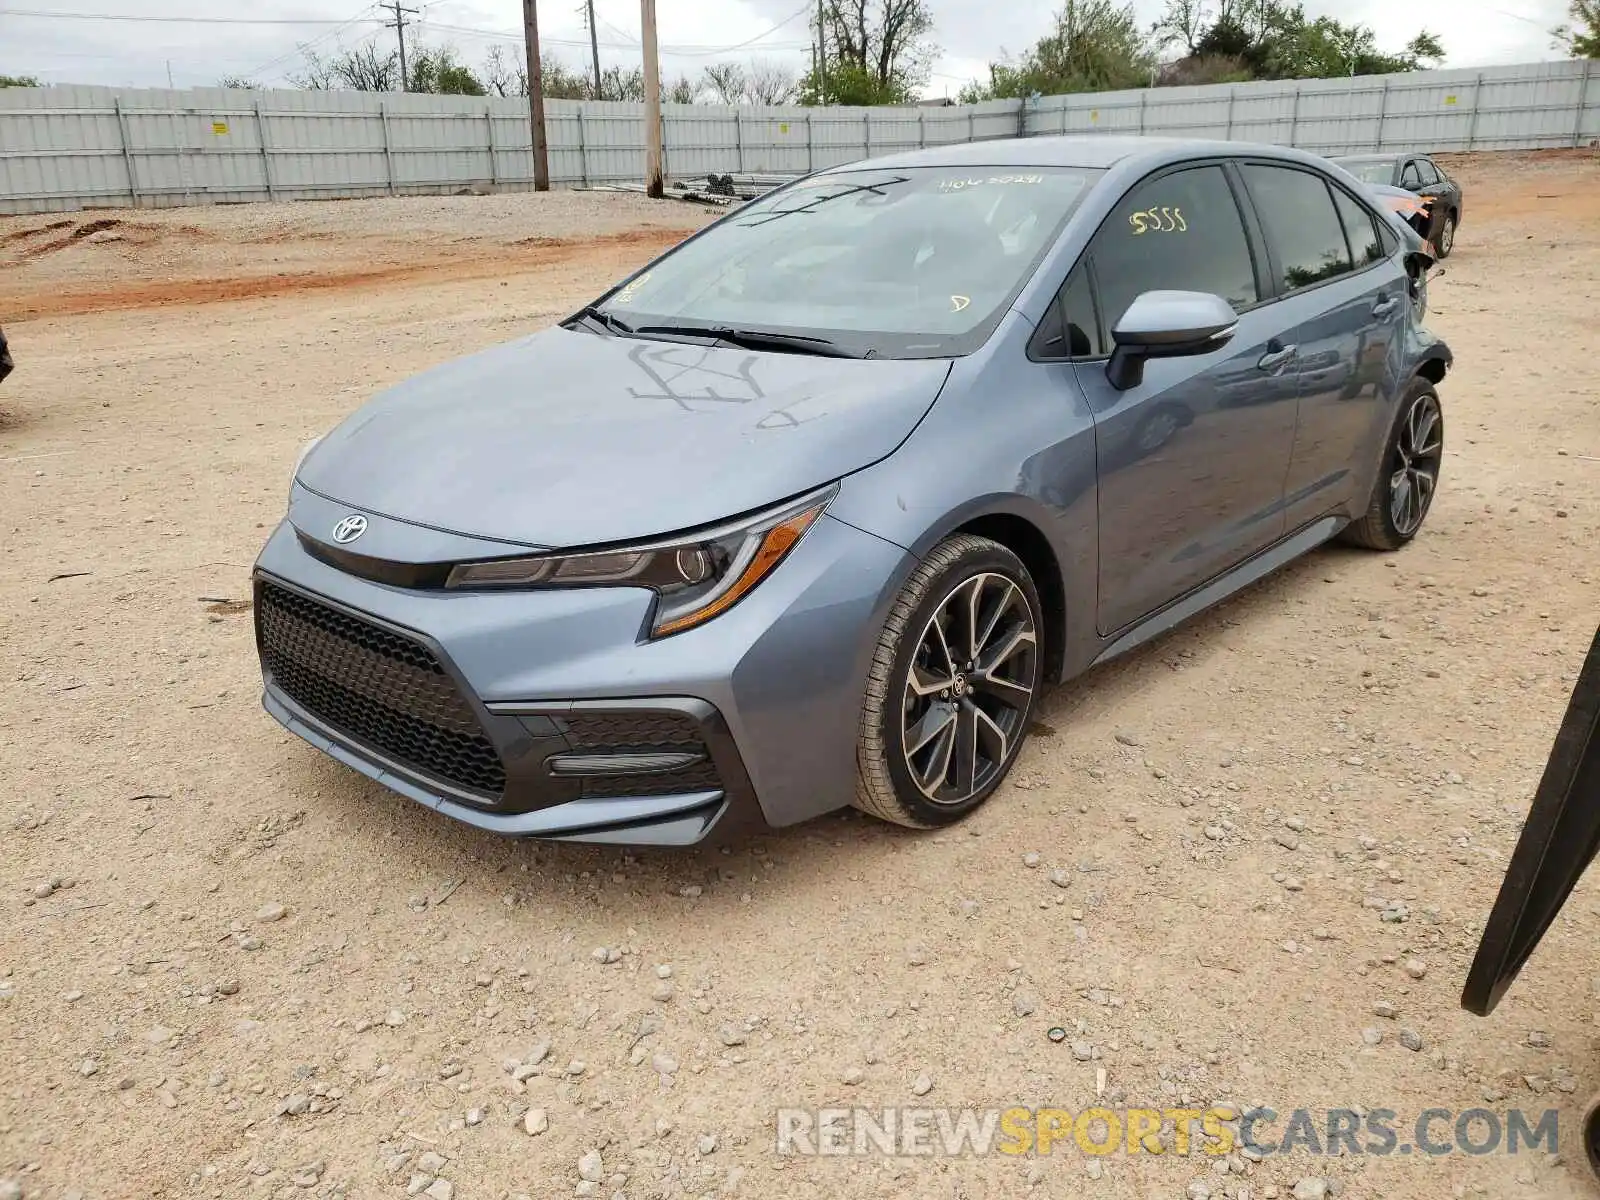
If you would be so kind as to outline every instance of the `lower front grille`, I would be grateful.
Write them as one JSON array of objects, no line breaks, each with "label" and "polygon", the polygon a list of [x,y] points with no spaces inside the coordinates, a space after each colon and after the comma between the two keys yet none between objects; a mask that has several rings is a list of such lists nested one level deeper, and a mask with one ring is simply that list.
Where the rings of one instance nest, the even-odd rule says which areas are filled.
[{"label": "lower front grille", "polygon": [[505,787],[504,767],[473,711],[433,653],[419,641],[263,580],[260,584],[257,607],[258,646],[265,668],[284,692],[319,720],[410,768],[458,788],[490,798],[499,798]]},{"label": "lower front grille", "polygon": [[572,753],[699,752],[704,758],[678,770],[637,775],[584,777],[581,792],[585,798],[649,796],[722,789],[723,783],[696,722],[688,714],[666,710],[584,711],[580,707],[560,717]]}]

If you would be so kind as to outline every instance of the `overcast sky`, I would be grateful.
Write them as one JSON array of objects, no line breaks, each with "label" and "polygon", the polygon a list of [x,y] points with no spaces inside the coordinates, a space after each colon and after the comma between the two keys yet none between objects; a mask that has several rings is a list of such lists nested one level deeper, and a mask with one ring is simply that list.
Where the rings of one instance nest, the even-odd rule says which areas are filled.
[{"label": "overcast sky", "polygon": [[[212,0],[0,0],[0,73],[37,75],[46,82],[79,82],[131,86],[164,86],[169,74],[178,87],[210,85],[223,75],[245,75],[264,85],[281,84],[300,62],[299,44],[312,41],[323,51],[355,46],[370,38],[383,48],[394,45],[394,32],[381,27],[376,9],[357,0],[252,0],[248,5],[218,5]],[[1566,0],[1458,0],[1453,4],[1402,4],[1389,0],[1305,1],[1306,11],[1371,25],[1383,49],[1397,50],[1424,25],[1443,37],[1448,66],[1468,67],[1556,58],[1547,30],[1562,18]],[[809,37],[815,1],[801,11],[798,0],[657,0],[663,75],[696,74],[707,62],[758,55],[803,69],[809,65]],[[988,60],[1029,47],[1046,29],[1059,0],[930,0],[941,54],[925,94],[954,96],[964,81],[984,74]],[[520,51],[520,0],[404,0],[421,13],[409,34],[431,44],[450,44],[471,64],[498,42]],[[577,66],[587,61],[587,35],[578,0],[539,0],[541,31],[547,50]],[[638,63],[639,5],[633,0],[596,0],[602,63]],[[151,18],[210,16],[269,18],[283,25],[189,24]],[[140,20],[114,21],[37,17],[37,12],[118,14]],[[1141,19],[1154,19],[1165,0],[1136,0]]]}]

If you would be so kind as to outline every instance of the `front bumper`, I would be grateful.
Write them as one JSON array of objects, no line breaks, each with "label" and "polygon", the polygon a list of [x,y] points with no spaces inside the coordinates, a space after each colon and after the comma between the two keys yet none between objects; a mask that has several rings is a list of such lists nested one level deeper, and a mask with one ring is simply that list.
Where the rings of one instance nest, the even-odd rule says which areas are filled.
[{"label": "front bumper", "polygon": [[[857,725],[871,651],[888,604],[912,566],[908,554],[887,542],[824,516],[771,576],[730,611],[697,629],[655,642],[642,640],[652,596],[639,589],[497,592],[449,592],[396,587],[349,575],[307,552],[287,519],[273,535],[256,563],[256,614],[268,712],[291,732],[394,791],[475,827],[508,835],[632,844],[687,845],[742,825],[784,826],[847,804],[853,795]],[[398,735],[372,713],[394,715],[399,707],[434,722]],[[386,640],[411,643],[403,664],[369,658]],[[329,664],[327,629],[359,658]],[[642,776],[620,766],[643,752],[658,758]],[[299,623],[286,634],[281,624],[286,603]],[[375,516],[391,545],[403,533]],[[468,733],[482,737],[462,751],[456,743]],[[320,628],[304,625],[307,610],[318,616]]]}]

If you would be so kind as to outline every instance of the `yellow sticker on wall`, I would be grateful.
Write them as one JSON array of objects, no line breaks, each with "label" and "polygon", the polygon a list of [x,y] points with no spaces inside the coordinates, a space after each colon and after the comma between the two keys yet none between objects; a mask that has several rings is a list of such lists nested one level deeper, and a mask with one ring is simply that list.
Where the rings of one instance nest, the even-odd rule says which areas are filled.
[{"label": "yellow sticker on wall", "polygon": [[790,128],[788,122],[780,123],[779,128],[780,133],[788,134]]},{"label": "yellow sticker on wall", "polygon": [[1457,96],[1453,94],[1445,95],[1444,103],[1449,106],[1453,106],[1457,104]]},{"label": "yellow sticker on wall", "polygon": [[1098,110],[1091,110],[1090,117],[1091,122],[1098,122],[1099,114]]},{"label": "yellow sticker on wall", "polygon": [[211,126],[213,134],[219,136],[223,136],[229,134],[229,125],[224,121],[213,121]]}]

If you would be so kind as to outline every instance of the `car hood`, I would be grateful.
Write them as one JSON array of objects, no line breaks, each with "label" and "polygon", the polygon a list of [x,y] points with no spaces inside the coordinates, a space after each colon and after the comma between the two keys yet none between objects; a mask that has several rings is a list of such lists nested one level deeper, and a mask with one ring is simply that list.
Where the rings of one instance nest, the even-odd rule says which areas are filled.
[{"label": "car hood", "polygon": [[326,436],[304,460],[296,477],[304,487],[357,511],[525,546],[561,548],[649,537],[717,522],[806,491],[888,456],[930,408],[950,370],[949,361],[840,359],[608,336],[556,328],[433,369],[375,397]]}]

